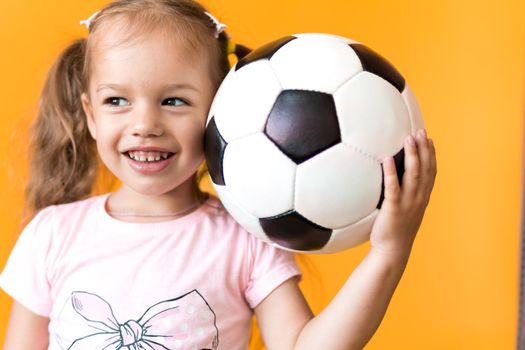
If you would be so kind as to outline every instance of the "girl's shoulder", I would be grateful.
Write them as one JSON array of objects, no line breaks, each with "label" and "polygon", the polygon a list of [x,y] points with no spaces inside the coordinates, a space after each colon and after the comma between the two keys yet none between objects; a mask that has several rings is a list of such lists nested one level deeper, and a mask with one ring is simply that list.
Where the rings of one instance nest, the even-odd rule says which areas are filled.
[{"label": "girl's shoulder", "polygon": [[111,193],[103,193],[105,194],[89,196],[83,199],[68,203],[56,205],[57,209],[61,211],[84,210],[89,208],[93,208],[95,206],[103,206],[105,202]]},{"label": "girl's shoulder", "polygon": [[69,203],[54,205],[45,209],[45,210],[52,211],[55,219],[59,219],[63,218],[69,220],[69,221],[90,215],[95,214],[99,214],[100,210],[104,210],[104,204],[106,200],[110,193],[100,195],[92,196],[84,199]]},{"label": "girl's shoulder", "polygon": [[[268,242],[266,235],[255,216],[243,211],[237,207],[230,205],[228,207],[223,204],[220,199],[215,196],[210,196],[203,206],[203,211],[207,214],[204,220],[210,220],[211,226],[218,235],[223,236],[229,235],[239,244],[246,244],[252,249],[270,248],[273,249],[272,244]],[[235,219],[232,215],[231,212],[235,214]]]},{"label": "girl's shoulder", "polygon": [[223,227],[227,227],[234,230],[239,231],[245,231],[244,227],[233,217],[225,206],[217,196],[208,193],[208,198],[203,204],[201,208],[202,212],[205,214],[206,219],[212,220],[215,225],[219,225]]},{"label": "girl's shoulder", "polygon": [[95,196],[69,203],[51,205],[41,209],[34,214],[32,221],[51,220],[51,219],[55,220],[61,217],[66,217],[71,218],[71,214],[74,216],[84,212],[91,211],[96,207],[102,207],[105,199],[110,194],[105,194],[101,195]]},{"label": "girl's shoulder", "polygon": [[208,194],[207,200],[203,203],[199,209],[202,215],[199,219],[199,221],[208,221],[211,225],[215,227],[219,227],[223,230],[227,228],[235,230],[242,229],[242,228],[234,219],[227,210],[219,198],[212,194]]},{"label": "girl's shoulder", "polygon": [[63,246],[64,242],[73,236],[78,232],[78,228],[86,227],[88,225],[83,225],[86,217],[91,214],[96,206],[100,206],[103,201],[104,195],[101,195],[66,204],[52,205],[39,210],[25,226],[19,236],[16,246],[18,251],[25,252],[28,257],[34,252],[39,254],[52,255]]},{"label": "girl's shoulder", "polygon": [[96,216],[99,216],[104,204],[105,199],[110,194],[105,194],[103,195],[94,196],[84,199],[69,203],[61,204],[51,205],[42,209],[37,212],[26,226],[26,228],[39,228],[40,230],[47,227],[50,230],[55,231],[58,227],[61,230],[81,221],[92,220],[96,220]]},{"label": "girl's shoulder", "polygon": [[219,218],[228,218],[229,215],[219,198],[212,194],[207,193],[208,198],[204,202],[199,209],[201,209],[207,216]]}]

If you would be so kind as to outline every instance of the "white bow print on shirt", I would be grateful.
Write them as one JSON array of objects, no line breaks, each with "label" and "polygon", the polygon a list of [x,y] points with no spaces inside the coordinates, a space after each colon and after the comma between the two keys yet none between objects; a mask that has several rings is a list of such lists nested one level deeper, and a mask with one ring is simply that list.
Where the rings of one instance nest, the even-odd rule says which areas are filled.
[{"label": "white bow print on shirt", "polygon": [[216,350],[218,345],[218,333],[214,312],[197,290],[193,291],[174,299],[163,301],[152,306],[137,320],[129,320],[124,323],[118,322],[109,303],[98,295],[86,292],[74,292],[71,296],[71,303],[73,308],[89,325],[94,330],[92,334],[88,334],[73,341],[66,349],[71,350],[178,350],[186,349]]}]

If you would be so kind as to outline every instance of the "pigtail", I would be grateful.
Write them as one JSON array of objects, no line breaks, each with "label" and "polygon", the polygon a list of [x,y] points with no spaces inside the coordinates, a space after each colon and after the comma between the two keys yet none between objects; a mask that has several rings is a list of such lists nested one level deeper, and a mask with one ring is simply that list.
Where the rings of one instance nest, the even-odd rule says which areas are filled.
[{"label": "pigtail", "polygon": [[[218,38],[219,42],[222,52],[221,56],[226,58],[230,54],[234,54],[238,60],[240,60],[250,53],[253,50],[241,44],[235,43],[226,32],[221,32]],[[229,69],[229,66],[226,70],[226,74]]]},{"label": "pigtail", "polygon": [[235,48],[233,54],[240,60],[250,53],[252,50],[249,48],[243,45],[239,44],[235,44]]},{"label": "pigtail", "polygon": [[41,95],[38,116],[32,127],[32,137],[30,147],[31,157],[29,181],[26,191],[26,207],[30,213],[35,213],[48,205],[67,203],[82,199],[90,194],[96,177],[97,167],[97,160],[95,143],[88,131],[86,118],[81,105],[81,95],[84,87],[83,78],[86,43],[86,39],[79,39],[65,49],[51,69]]}]

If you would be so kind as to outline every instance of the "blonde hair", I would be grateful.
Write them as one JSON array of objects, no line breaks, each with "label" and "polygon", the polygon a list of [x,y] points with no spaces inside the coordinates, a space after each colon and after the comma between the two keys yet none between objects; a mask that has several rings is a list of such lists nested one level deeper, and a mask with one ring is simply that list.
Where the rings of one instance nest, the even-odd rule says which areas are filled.
[{"label": "blonde hair", "polygon": [[[88,38],[76,40],[62,52],[50,71],[41,95],[38,115],[33,125],[32,136],[30,147],[31,156],[30,173],[26,193],[26,210],[33,215],[39,210],[49,205],[67,203],[88,197],[92,192],[97,175],[100,162],[98,158],[95,143],[88,131],[86,117],[81,106],[81,94],[88,91],[91,53],[97,42],[96,37],[101,27],[116,20],[126,21],[126,41],[153,30],[165,30],[181,39],[189,49],[207,48],[210,59],[210,77],[216,90],[229,70],[229,64],[227,51],[228,37],[223,31],[217,38],[215,24],[205,12],[205,7],[192,0],[118,0],[109,4],[93,17],[89,26]],[[249,52],[245,47],[239,45],[239,50],[234,54],[241,56]],[[200,168],[197,181],[206,173],[205,168]]]}]

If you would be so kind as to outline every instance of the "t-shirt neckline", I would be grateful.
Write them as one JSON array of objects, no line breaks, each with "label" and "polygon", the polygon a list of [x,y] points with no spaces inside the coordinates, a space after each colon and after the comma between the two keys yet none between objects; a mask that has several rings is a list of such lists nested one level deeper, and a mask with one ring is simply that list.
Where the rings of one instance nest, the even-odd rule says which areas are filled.
[{"label": "t-shirt neckline", "polygon": [[97,204],[97,209],[104,220],[111,225],[132,228],[153,228],[172,227],[176,225],[183,225],[197,220],[204,214],[206,207],[210,205],[213,200],[213,196],[209,195],[207,199],[196,208],[195,210],[184,216],[170,220],[154,222],[133,222],[123,221],[115,218],[110,215],[107,210],[107,202],[110,195],[114,192],[111,192],[101,195]]}]

